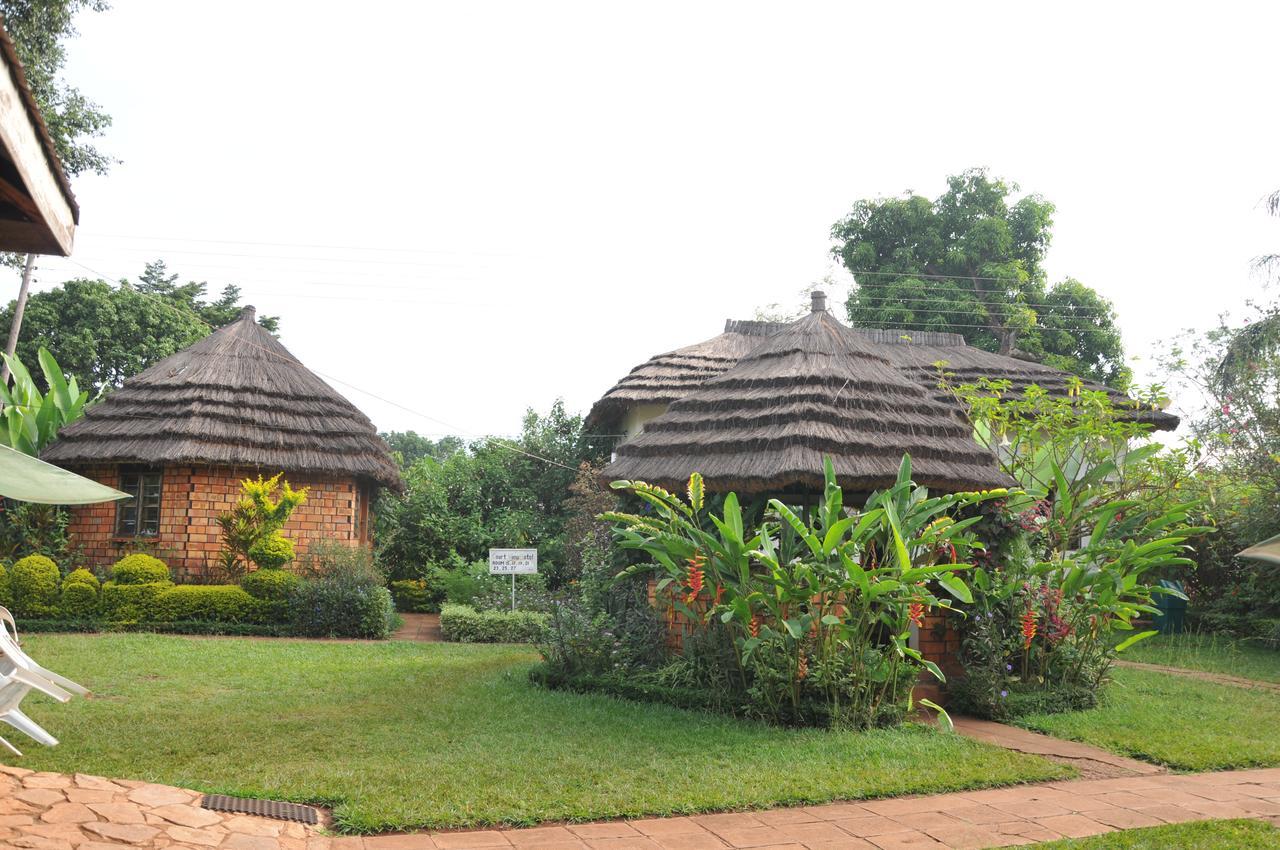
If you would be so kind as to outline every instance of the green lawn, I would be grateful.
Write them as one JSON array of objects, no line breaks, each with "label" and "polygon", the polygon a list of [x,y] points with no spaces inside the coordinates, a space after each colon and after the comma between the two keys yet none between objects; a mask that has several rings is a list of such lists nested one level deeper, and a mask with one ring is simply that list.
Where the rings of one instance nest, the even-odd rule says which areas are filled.
[{"label": "green lawn", "polygon": [[1280,765],[1280,737],[1274,733],[1280,726],[1280,698],[1273,692],[1212,683],[1162,672],[1115,668],[1113,684],[1107,689],[1103,705],[1092,710],[1053,715],[1032,715],[1019,720],[1020,725],[1055,736],[1087,742],[1110,750],[1178,769],[1195,771]]},{"label": "green lawn", "polygon": [[962,789],[1066,776],[1061,766],[917,726],[858,734],[786,730],[653,705],[543,691],[526,682],[534,654],[521,647],[406,643],[340,643],[137,635],[32,635],[24,645],[42,663],[92,688],[98,697],[61,705],[33,696],[23,707],[64,742],[51,750],[23,741],[25,767],[163,782],[214,792],[333,804],[340,829],[364,831],[660,814]]},{"label": "green lawn", "polygon": [[1185,668],[1271,682],[1280,682],[1280,651],[1275,650],[1213,634],[1158,635],[1135,645],[1120,655],[1125,660]]},{"label": "green lawn", "polygon": [[1121,831],[1083,839],[1071,839],[1036,845],[1039,850],[1272,850],[1280,846],[1280,831],[1266,822],[1250,820],[1226,820],[1197,822]]}]

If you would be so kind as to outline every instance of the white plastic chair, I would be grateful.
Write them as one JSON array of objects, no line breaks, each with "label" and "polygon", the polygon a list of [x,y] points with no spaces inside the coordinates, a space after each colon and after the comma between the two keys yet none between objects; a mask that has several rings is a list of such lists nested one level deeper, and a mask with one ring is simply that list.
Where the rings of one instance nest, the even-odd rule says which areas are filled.
[{"label": "white plastic chair", "polygon": [[[65,703],[73,693],[84,697],[90,693],[87,689],[71,680],[45,668],[25,653],[18,644],[16,623],[11,613],[7,608],[0,606],[0,656],[0,675],[9,675]],[[7,669],[6,659],[19,672],[13,673]]]},{"label": "white plastic chair", "polygon": [[[21,682],[10,680],[0,685],[0,719],[37,741],[47,746],[55,746],[59,741],[22,712],[19,706],[23,698],[32,690],[31,686]],[[19,751],[6,741],[5,745],[20,756]]]}]

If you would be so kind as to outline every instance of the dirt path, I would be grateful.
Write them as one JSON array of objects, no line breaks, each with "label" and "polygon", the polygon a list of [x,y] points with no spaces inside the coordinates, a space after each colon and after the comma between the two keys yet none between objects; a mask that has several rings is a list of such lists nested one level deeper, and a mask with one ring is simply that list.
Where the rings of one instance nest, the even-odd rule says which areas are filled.
[{"label": "dirt path", "polygon": [[1239,677],[1199,670],[1123,660],[1117,660],[1113,662],[1118,666],[1129,668],[1159,672],[1233,686],[1267,690],[1280,693],[1280,683],[1276,683]]},{"label": "dirt path", "polygon": [[400,613],[403,623],[402,627],[392,635],[392,639],[425,642],[441,642],[443,639],[440,627],[440,614]]}]

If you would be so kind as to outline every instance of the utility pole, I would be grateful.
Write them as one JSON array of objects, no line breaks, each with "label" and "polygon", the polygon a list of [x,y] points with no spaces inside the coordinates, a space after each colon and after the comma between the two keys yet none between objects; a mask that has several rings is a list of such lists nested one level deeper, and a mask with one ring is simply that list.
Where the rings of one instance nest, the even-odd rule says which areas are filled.
[{"label": "utility pole", "polygon": [[[15,355],[16,347],[20,332],[36,255],[28,253],[26,257],[20,289],[6,345],[6,353],[10,358]],[[0,384],[7,385],[11,374],[7,361],[0,371]]]}]

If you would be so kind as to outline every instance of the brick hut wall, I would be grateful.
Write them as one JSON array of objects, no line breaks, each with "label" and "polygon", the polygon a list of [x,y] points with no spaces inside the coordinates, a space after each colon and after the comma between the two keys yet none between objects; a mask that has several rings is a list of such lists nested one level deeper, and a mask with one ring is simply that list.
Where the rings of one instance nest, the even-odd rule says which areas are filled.
[{"label": "brick hut wall", "polygon": [[[218,560],[221,534],[216,518],[231,509],[240,496],[239,482],[246,477],[256,477],[260,471],[225,467],[170,466],[163,469],[159,534],[153,537],[119,537],[115,535],[116,502],[73,507],[68,532],[85,565],[104,568],[130,552],[140,550],[154,553],[169,565],[178,581],[219,581]],[[295,489],[308,488],[307,500],[295,510],[282,532],[292,540],[299,555],[306,552],[313,541],[330,540],[356,545],[357,480],[353,479],[286,474],[284,476]],[[77,469],[78,473],[112,487],[119,486],[119,471],[114,465]]]}]

